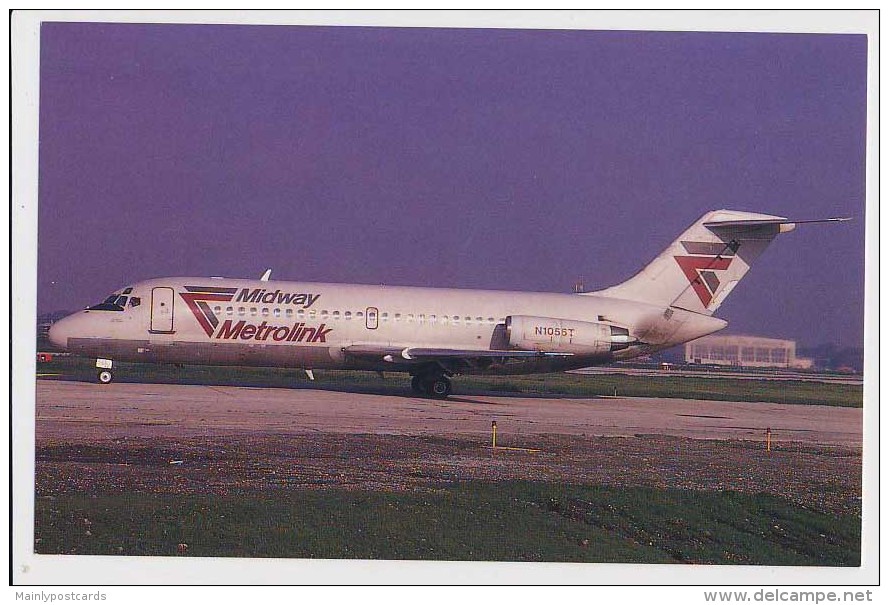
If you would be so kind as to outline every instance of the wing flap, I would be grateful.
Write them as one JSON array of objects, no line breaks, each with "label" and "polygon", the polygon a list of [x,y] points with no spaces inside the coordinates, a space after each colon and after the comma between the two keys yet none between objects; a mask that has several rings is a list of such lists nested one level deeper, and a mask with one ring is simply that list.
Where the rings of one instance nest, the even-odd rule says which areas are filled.
[{"label": "wing flap", "polygon": [[548,352],[525,350],[472,350],[450,349],[420,348],[409,348],[404,351],[414,359],[427,358],[532,358],[555,357],[563,357],[572,356],[572,353],[564,353]]},{"label": "wing flap", "polygon": [[558,357],[571,357],[572,353],[558,353],[524,350],[490,350],[400,347],[365,345],[353,345],[342,348],[346,354],[370,359],[402,363],[414,363],[443,360],[510,358],[520,359]]}]

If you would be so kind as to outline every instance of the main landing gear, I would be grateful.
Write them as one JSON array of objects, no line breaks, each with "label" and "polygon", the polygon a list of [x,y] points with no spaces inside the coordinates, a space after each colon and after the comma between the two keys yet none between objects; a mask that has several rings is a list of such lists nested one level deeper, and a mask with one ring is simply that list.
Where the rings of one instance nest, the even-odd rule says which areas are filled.
[{"label": "main landing gear", "polygon": [[440,373],[433,374],[413,375],[411,382],[411,388],[415,393],[439,399],[446,399],[451,393],[451,382],[448,377]]}]

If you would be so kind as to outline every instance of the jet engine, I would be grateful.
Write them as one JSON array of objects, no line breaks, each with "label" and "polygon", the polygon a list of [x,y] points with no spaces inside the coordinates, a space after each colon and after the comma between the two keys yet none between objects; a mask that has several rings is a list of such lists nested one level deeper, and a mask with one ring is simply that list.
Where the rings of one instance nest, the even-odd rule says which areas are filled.
[{"label": "jet engine", "polygon": [[510,346],[518,349],[548,352],[567,352],[585,355],[603,354],[626,348],[637,341],[630,336],[628,329],[603,323],[530,316],[511,316],[506,318],[506,330]]}]

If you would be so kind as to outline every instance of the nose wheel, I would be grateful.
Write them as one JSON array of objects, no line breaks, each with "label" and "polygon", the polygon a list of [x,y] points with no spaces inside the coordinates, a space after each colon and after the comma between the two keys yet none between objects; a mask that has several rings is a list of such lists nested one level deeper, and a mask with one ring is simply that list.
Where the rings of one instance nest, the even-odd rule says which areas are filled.
[{"label": "nose wheel", "polygon": [[97,379],[100,384],[110,384],[113,380],[113,374],[111,370],[106,369],[98,371],[97,375]]}]

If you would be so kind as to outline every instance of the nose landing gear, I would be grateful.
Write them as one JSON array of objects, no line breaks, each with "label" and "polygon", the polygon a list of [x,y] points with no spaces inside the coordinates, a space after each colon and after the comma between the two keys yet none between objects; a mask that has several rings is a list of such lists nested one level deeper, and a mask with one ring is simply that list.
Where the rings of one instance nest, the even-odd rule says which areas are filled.
[{"label": "nose landing gear", "polygon": [[451,393],[452,389],[451,382],[448,377],[441,373],[434,374],[414,375],[411,380],[411,388],[415,393],[424,395],[438,399],[446,399]]},{"label": "nose landing gear", "polygon": [[110,384],[113,380],[113,372],[112,374],[113,361],[109,359],[100,358],[96,360],[97,376],[97,381],[101,384]]}]

